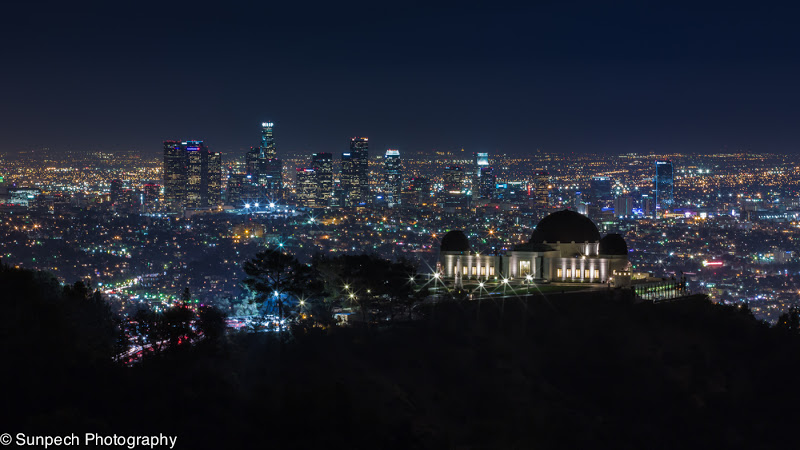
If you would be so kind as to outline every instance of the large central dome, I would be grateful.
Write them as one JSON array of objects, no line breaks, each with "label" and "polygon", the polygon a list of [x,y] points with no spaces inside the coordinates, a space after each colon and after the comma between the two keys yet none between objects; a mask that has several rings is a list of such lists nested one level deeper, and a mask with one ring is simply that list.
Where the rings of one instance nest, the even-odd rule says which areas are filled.
[{"label": "large central dome", "polygon": [[469,252],[470,250],[469,240],[463,232],[459,230],[453,230],[445,234],[441,241],[440,247],[440,251],[453,252]]},{"label": "large central dome", "polygon": [[600,234],[594,223],[588,217],[573,211],[567,210],[563,210],[551,214],[540,221],[532,234],[531,243],[541,243],[545,242],[552,243],[559,242],[564,243],[577,242],[575,243],[592,242],[598,242],[600,239]]}]

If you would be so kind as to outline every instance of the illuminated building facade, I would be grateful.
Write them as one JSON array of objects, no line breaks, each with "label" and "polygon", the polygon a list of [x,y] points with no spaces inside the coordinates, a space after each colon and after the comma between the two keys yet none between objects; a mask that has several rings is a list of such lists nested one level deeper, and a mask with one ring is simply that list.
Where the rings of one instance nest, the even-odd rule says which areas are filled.
[{"label": "illuminated building facade", "polygon": [[312,167],[315,173],[316,191],[315,204],[319,207],[330,205],[333,193],[333,158],[331,153],[320,152],[312,155]]},{"label": "illuminated building facade", "polygon": [[482,255],[473,251],[466,236],[459,230],[450,231],[443,237],[440,247],[439,266],[445,279],[468,280],[488,280],[502,277],[511,280],[546,280],[564,282],[599,283],[612,281],[614,271],[621,272],[629,269],[627,244],[619,234],[609,234],[602,238],[597,228],[589,218],[573,211],[563,210],[549,215],[539,222],[528,242],[519,244],[504,255]]},{"label": "illuminated building facade", "polygon": [[476,153],[475,162],[476,160],[476,166],[479,168],[486,166],[489,166],[489,158],[488,153]]},{"label": "illuminated building facade", "polygon": [[633,198],[629,196],[623,196],[621,197],[617,197],[614,201],[614,213],[616,217],[633,217]]},{"label": "illuminated building facade", "polygon": [[184,208],[201,208],[217,206],[220,201],[221,191],[221,157],[219,153],[210,152],[202,141],[164,141],[164,170],[165,202],[169,210],[176,212]]},{"label": "illuminated building facade", "polygon": [[368,161],[369,157],[368,144],[368,138],[364,137],[355,137],[351,139],[350,148],[350,153],[352,161],[352,174],[349,197],[350,201],[353,206],[362,206],[370,203],[369,172]]},{"label": "illuminated building facade", "polygon": [[402,187],[401,168],[400,152],[397,150],[387,150],[384,159],[384,181],[383,185],[384,198],[390,208],[401,202],[400,195]]},{"label": "illuminated building facade", "polygon": [[317,193],[317,182],[315,170],[312,168],[296,168],[296,194],[299,206],[314,207],[316,206]]},{"label": "illuminated building facade", "polygon": [[358,181],[356,173],[356,162],[352,152],[344,152],[341,156],[341,166],[342,166],[340,178],[341,192],[339,204],[344,207],[351,206],[354,202],[357,203]]},{"label": "illuminated building facade", "polygon": [[210,152],[208,155],[208,165],[207,170],[208,182],[207,190],[208,194],[208,206],[219,206],[222,202],[221,194],[222,190],[222,168],[221,153],[217,152]]},{"label": "illuminated building facade", "polygon": [[664,209],[668,209],[672,208],[674,201],[673,194],[674,184],[673,165],[671,161],[663,160],[657,160],[655,164],[654,193],[655,199],[655,207],[656,211]]},{"label": "illuminated building facade", "polygon": [[606,206],[613,198],[612,193],[612,188],[613,182],[611,178],[604,176],[594,176],[590,182],[590,201],[596,205]]},{"label": "illuminated building facade", "polygon": [[165,192],[165,204],[171,210],[176,211],[183,207],[186,191],[186,153],[180,141],[164,141],[164,168],[163,173]]},{"label": "illuminated building facade", "polygon": [[496,199],[496,185],[497,179],[493,172],[493,168],[490,166],[482,166],[479,170],[480,177],[479,178],[479,182],[480,198],[490,200]]},{"label": "illuminated building facade", "polygon": [[261,141],[261,149],[263,150],[265,159],[273,159],[277,158],[277,154],[273,133],[274,122],[262,122]]},{"label": "illuminated building facade", "polygon": [[263,197],[273,200],[283,198],[283,167],[282,160],[278,158],[273,132],[274,123],[270,122],[262,122],[261,147],[251,147],[246,156],[246,179],[254,186],[244,191],[256,191],[248,195],[256,198]]},{"label": "illuminated building facade", "polygon": [[534,206],[541,211],[545,211],[549,206],[550,180],[550,176],[547,171],[539,170],[534,173],[533,181],[534,185],[533,192]]},{"label": "illuminated building facade", "polygon": [[247,183],[247,174],[231,174],[228,179],[225,203],[236,208],[241,208],[244,203],[244,199],[245,187]]}]

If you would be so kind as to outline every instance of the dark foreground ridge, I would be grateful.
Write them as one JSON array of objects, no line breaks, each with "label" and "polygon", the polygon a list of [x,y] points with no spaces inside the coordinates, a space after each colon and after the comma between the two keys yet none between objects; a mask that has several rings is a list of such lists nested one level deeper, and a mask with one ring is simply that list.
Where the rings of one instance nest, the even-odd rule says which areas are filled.
[{"label": "dark foreground ridge", "polygon": [[745,309],[713,305],[700,296],[665,304],[636,304],[623,296],[602,292],[565,294],[547,298],[442,303],[425,309],[420,320],[385,328],[296,328],[284,341],[267,334],[234,334],[167,352],[128,369],[111,363],[114,336],[103,308],[84,293],[60,287],[44,274],[4,269],[0,278],[4,293],[0,302],[0,345],[3,367],[2,432],[178,435],[177,448],[567,448],[770,448],[787,441],[800,418],[797,407],[800,396],[794,387],[800,370],[800,340],[797,335],[756,321]]}]

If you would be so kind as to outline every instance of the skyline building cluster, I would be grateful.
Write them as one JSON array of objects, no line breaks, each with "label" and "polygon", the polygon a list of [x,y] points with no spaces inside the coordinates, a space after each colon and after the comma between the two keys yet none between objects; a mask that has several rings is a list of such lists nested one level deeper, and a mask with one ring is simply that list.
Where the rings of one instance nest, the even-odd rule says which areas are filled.
[{"label": "skyline building cluster", "polygon": [[[412,160],[411,177],[406,179],[400,150],[387,149],[370,171],[369,138],[361,136],[351,138],[348,151],[341,152],[340,171],[336,171],[333,153],[322,152],[312,153],[309,162],[296,167],[294,179],[285,179],[283,160],[278,157],[273,122],[261,122],[261,144],[246,151],[244,164],[237,171],[229,170],[223,192],[221,154],[209,151],[203,141],[164,141],[164,193],[163,210],[174,213],[183,210],[223,207],[223,193],[225,208],[239,210],[253,206],[286,203],[309,208],[333,208],[397,207],[404,204],[410,207],[440,207],[447,214],[458,214],[486,207],[533,208],[538,217],[543,217],[553,205],[554,188],[563,192],[562,187],[554,187],[550,172],[537,168],[520,180],[506,180],[508,170],[514,170],[505,156],[496,161],[504,171],[500,181],[487,152],[472,153],[472,159],[453,158],[451,164],[441,166],[441,175],[430,176],[414,169],[416,163]],[[630,192],[622,192],[610,174],[592,175],[581,189],[571,192],[569,203],[577,212],[594,217],[608,214],[623,217],[639,214],[654,216],[669,213],[674,206],[674,168],[671,161],[659,159],[655,161],[652,190],[637,193],[634,201]],[[112,201],[116,202],[120,195],[120,185],[111,185]],[[150,187],[147,197],[147,205],[159,206]],[[145,203],[143,190],[141,204]]]},{"label": "skyline building cluster", "polygon": [[221,202],[221,154],[217,152],[211,152],[202,141],[164,141],[164,202],[167,208],[172,211],[178,211],[185,208],[212,208],[218,206]]},{"label": "skyline building cluster", "polygon": [[246,155],[246,183],[249,196],[264,197],[272,199],[282,198],[283,193],[283,161],[277,157],[277,151],[273,134],[274,122],[262,122],[261,145],[250,149]]}]

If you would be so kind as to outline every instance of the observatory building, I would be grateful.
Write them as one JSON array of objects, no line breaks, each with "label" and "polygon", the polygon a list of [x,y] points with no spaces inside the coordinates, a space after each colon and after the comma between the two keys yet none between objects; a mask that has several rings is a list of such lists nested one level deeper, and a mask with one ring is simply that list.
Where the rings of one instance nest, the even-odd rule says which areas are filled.
[{"label": "observatory building", "polygon": [[540,221],[528,242],[515,245],[513,249],[502,255],[479,254],[473,251],[468,239],[462,231],[454,230],[447,233],[441,240],[439,263],[439,270],[444,277],[460,280],[487,280],[499,277],[514,279],[543,280],[562,282],[606,283],[615,271],[622,272],[629,268],[627,243],[619,234],[609,234],[601,238],[598,228],[589,218],[574,211],[562,210],[549,215]]}]

